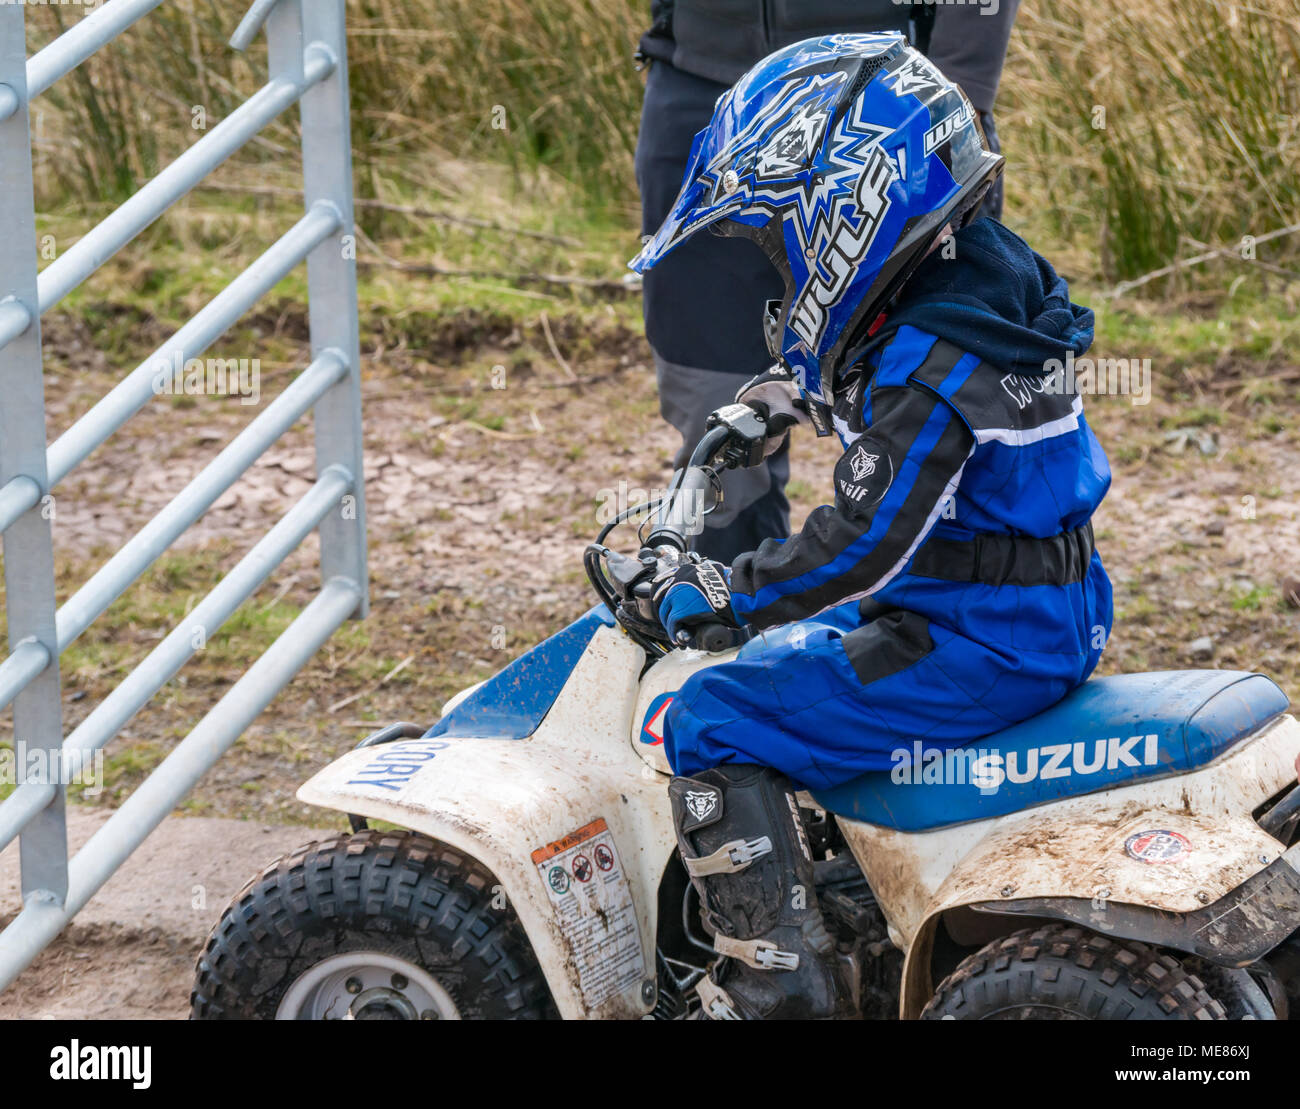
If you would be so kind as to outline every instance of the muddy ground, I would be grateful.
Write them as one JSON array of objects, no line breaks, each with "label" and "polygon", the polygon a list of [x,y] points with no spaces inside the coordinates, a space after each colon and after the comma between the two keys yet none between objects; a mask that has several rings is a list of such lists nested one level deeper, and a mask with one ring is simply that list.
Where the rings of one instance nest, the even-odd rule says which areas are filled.
[{"label": "muddy ground", "polygon": [[[371,318],[366,327],[364,388],[372,611],[367,621],[347,627],[303,672],[185,801],[183,813],[286,825],[323,821],[293,798],[297,784],[374,728],[394,718],[430,723],[449,694],[482,678],[592,604],[579,559],[619,486],[644,489],[665,485],[673,437],[657,418],[654,382],[644,341],[613,309],[569,315]],[[1101,671],[1208,666],[1260,670],[1300,694],[1300,610],[1286,600],[1300,578],[1300,440],[1297,365],[1275,357],[1270,363],[1219,359],[1188,365],[1157,362],[1153,399],[1143,407],[1113,396],[1090,399],[1087,412],[1113,462],[1115,484],[1096,521],[1100,550],[1116,584],[1117,623]],[[302,423],[213,508],[138,589],[119,602],[63,659],[66,728],[71,730],[309,485],[312,476],[311,429]],[[258,410],[233,398],[159,398],[57,490],[56,536],[61,601],[186,483]],[[312,594],[318,583],[310,547],[285,566],[110,747],[102,787],[74,798],[94,810],[110,808],[165,756]],[[165,1012],[178,1016],[178,983],[211,920],[196,921],[193,946],[123,926],[115,932],[75,932],[46,953],[15,996],[39,1008],[87,967],[128,969],[138,957],[169,981]],[[57,315],[45,323],[52,434],[57,434],[136,364],[110,364],[84,324]],[[214,354],[229,357],[250,346],[273,351],[262,362],[263,405],[303,364],[298,350],[306,325],[294,308],[260,315]],[[792,491],[796,519],[823,499],[834,448],[809,439],[796,443]],[[146,355],[167,334],[156,322],[126,314],[113,321],[125,348]],[[118,1015],[141,1009],[134,994]],[[6,714],[0,743],[12,738]]]}]

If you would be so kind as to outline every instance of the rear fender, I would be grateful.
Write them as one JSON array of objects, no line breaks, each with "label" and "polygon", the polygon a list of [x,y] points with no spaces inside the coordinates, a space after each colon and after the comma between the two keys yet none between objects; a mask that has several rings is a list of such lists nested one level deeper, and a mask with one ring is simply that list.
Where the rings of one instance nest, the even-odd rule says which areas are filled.
[{"label": "rear fender", "polygon": [[[985,821],[915,835],[841,819],[841,825],[906,953],[901,1016],[916,1017],[934,993],[933,954],[941,921],[959,945],[976,947],[1040,918],[1071,920],[1097,931],[1195,953],[1223,966],[1246,966],[1300,926],[1300,856],[1265,832],[1251,814],[1295,780],[1300,724],[1284,715],[1217,761],[1192,773],[1077,797]],[[1160,858],[1145,833],[1172,832],[1170,857]]]}]

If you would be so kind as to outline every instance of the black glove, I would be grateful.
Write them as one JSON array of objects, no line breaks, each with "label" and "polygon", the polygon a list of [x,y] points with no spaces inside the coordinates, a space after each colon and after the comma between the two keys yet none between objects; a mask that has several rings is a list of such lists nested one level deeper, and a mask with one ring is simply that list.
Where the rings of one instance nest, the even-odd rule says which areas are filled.
[{"label": "black glove", "polygon": [[703,624],[720,623],[739,629],[740,624],[732,608],[728,568],[719,562],[690,560],[666,571],[655,579],[652,600],[657,615],[672,642],[682,642],[679,635]]}]

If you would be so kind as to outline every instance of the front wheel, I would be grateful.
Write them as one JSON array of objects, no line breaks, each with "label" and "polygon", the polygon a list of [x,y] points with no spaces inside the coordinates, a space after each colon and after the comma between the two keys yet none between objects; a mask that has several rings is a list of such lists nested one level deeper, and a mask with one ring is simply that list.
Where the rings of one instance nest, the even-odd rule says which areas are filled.
[{"label": "front wheel", "polygon": [[1204,983],[1175,958],[1139,942],[1108,938],[1076,926],[1052,924],[1023,930],[994,941],[964,960],[942,983],[922,1014],[922,1019],[1003,1020],[1228,1020],[1224,1006],[1210,995]]},{"label": "front wheel", "polygon": [[551,999],[530,944],[487,869],[458,852],[416,833],[365,831],[307,845],[275,862],[236,895],[213,930],[199,961],[192,996],[192,1019],[380,1019],[539,1019],[555,1015]]}]

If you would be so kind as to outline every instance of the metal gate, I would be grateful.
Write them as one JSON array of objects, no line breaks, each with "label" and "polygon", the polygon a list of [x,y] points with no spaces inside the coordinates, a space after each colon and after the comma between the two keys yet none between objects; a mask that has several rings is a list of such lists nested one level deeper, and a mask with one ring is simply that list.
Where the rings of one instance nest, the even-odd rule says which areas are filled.
[{"label": "metal gate", "polygon": [[[367,611],[367,590],[357,314],[344,0],[255,0],[230,43],[244,50],[265,25],[269,52],[269,80],[259,91],[38,274],[29,103],[164,0],[108,0],[28,60],[22,3],[0,0],[0,509],[10,653],[0,665],[0,708],[13,704],[15,746],[23,745],[15,791],[0,804],[0,851],[19,836],[24,908],[0,935],[0,990],[9,984],[87,901],[342,623]],[[296,103],[300,105],[305,214],[260,257],[55,441],[46,443],[40,318],[245,143]],[[305,259],[310,301],[311,362],[306,369],[64,604],[56,607],[51,522],[52,489],[153,397],[159,361],[181,365],[202,353],[267,292]],[[193,610],[65,739],[62,725],[59,656],[300,417],[314,409],[316,482]],[[320,531],[322,588],[306,608],[70,861],[67,854],[65,787],[310,533]]]}]

